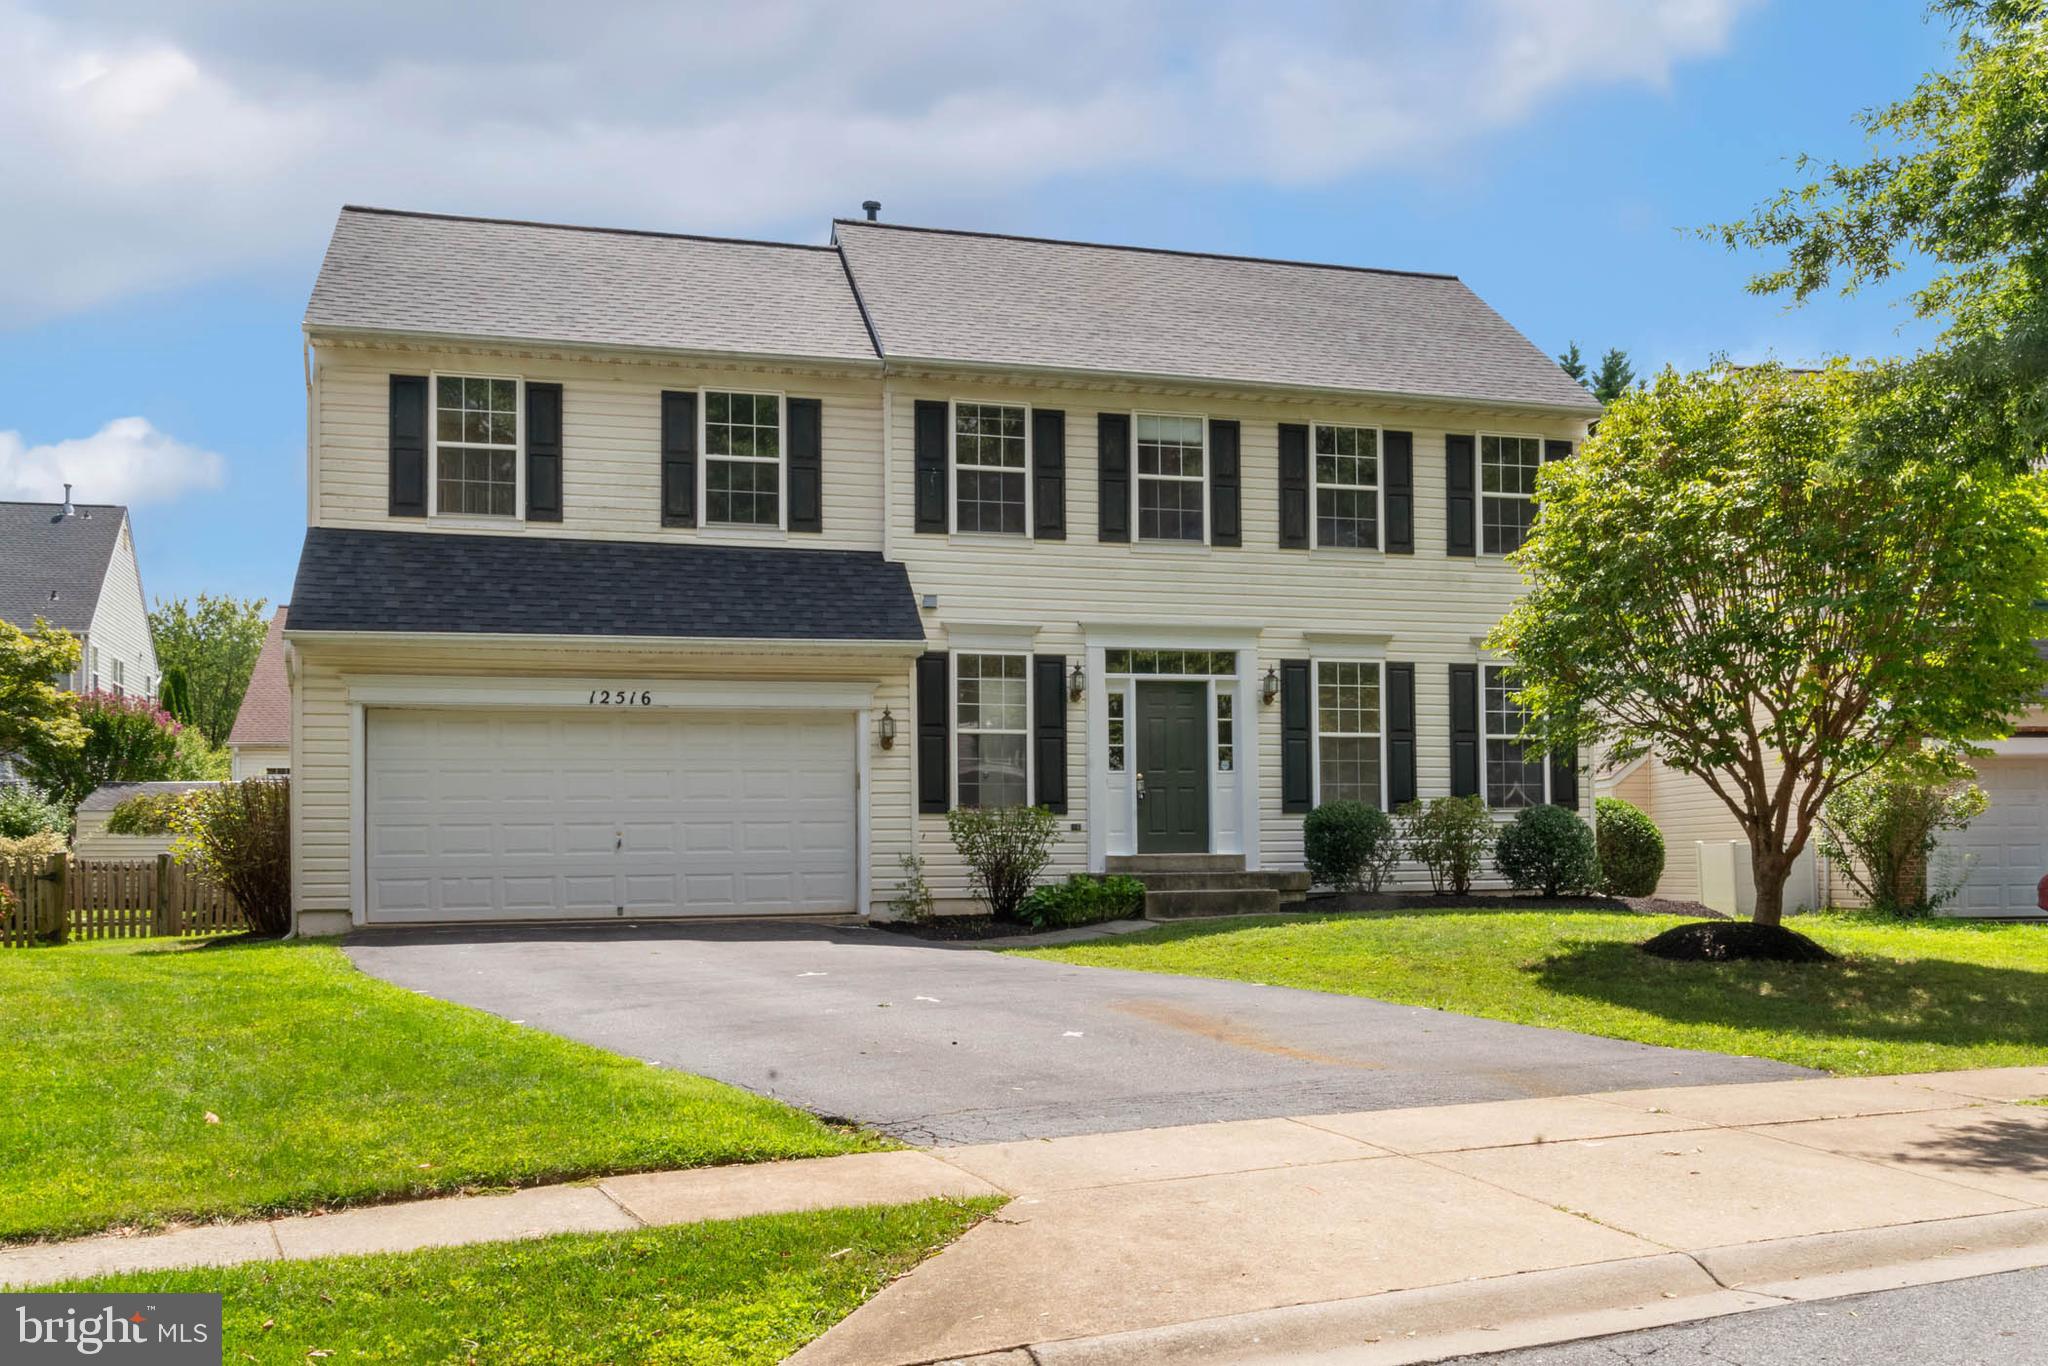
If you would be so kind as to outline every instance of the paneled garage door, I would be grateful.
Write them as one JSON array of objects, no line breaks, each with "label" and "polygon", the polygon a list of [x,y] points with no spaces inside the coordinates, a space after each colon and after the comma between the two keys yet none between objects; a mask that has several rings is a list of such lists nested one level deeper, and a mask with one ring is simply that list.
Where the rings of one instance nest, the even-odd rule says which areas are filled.
[{"label": "paneled garage door", "polygon": [[1952,879],[1957,872],[1967,872],[1960,894],[1945,909],[1952,914],[1992,916],[2039,916],[2037,884],[2048,871],[2048,757],[2014,756],[1986,758],[1977,762],[1978,781],[1990,799],[1988,809],[1963,831],[1943,838],[1931,869],[1935,879]]},{"label": "paneled garage door", "polygon": [[855,725],[849,714],[396,710],[366,711],[367,915],[372,923],[846,912],[855,909],[856,854]]}]

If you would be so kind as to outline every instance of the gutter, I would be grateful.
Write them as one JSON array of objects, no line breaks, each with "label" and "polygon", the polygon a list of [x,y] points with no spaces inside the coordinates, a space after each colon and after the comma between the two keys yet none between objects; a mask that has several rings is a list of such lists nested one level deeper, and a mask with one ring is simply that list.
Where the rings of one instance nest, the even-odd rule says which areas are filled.
[{"label": "gutter", "polygon": [[302,322],[302,331],[311,343],[325,340],[375,342],[414,346],[470,347],[485,346],[514,348],[526,351],[564,351],[640,359],[705,360],[741,365],[790,364],[878,373],[883,367],[879,358],[827,356],[771,352],[687,348],[479,334],[399,331]]},{"label": "gutter", "polygon": [[621,650],[678,649],[727,652],[869,654],[914,658],[928,648],[923,637],[878,639],[775,637],[722,637],[524,633],[300,630],[287,627],[284,638],[295,643],[340,644],[525,645],[530,647]]}]

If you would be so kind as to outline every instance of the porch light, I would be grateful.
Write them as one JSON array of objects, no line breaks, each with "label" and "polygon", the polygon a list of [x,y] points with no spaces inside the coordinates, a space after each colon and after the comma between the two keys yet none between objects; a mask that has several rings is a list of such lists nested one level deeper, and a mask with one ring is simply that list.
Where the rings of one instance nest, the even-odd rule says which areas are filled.
[{"label": "porch light", "polygon": [[1276,669],[1270,665],[1261,682],[1260,695],[1263,704],[1270,705],[1277,699],[1280,688],[1280,681]]},{"label": "porch light", "polygon": [[883,715],[879,719],[877,728],[880,745],[885,750],[892,748],[897,734],[897,723],[890,709],[886,705]]},{"label": "porch light", "polygon": [[1069,673],[1067,681],[1070,701],[1079,701],[1085,693],[1086,676],[1082,665],[1076,663]]}]

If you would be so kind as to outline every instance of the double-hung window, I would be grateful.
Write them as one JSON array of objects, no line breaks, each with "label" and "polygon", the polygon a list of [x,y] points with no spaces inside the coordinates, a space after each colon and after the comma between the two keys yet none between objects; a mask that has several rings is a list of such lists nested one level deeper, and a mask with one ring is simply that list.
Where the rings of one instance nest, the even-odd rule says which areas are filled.
[{"label": "double-hung window", "polygon": [[125,661],[117,656],[111,660],[111,676],[112,690],[116,696],[126,696],[125,677]]},{"label": "double-hung window", "polygon": [[1140,540],[1200,541],[1204,539],[1205,422],[1199,417],[1137,414],[1135,418],[1138,530]]},{"label": "double-hung window", "polygon": [[1520,548],[1536,517],[1535,486],[1542,463],[1542,442],[1535,437],[1482,435],[1479,440],[1482,552],[1489,554],[1506,554]]},{"label": "double-hung window", "polygon": [[1378,661],[1323,660],[1317,662],[1317,802],[1352,800],[1375,806],[1381,805],[1382,705],[1381,666]]},{"label": "double-hung window", "polygon": [[708,391],[704,396],[705,524],[780,527],[782,512],[782,404],[779,395]]},{"label": "double-hung window", "polygon": [[1316,545],[1323,547],[1375,549],[1379,543],[1379,431],[1374,428],[1318,424],[1314,429],[1313,477],[1316,514]]},{"label": "double-hung window", "polygon": [[957,780],[955,805],[962,807],[1005,807],[1026,805],[1028,790],[1028,656],[1015,654],[962,654],[955,654]]},{"label": "double-hung window", "polygon": [[434,453],[435,513],[445,516],[516,517],[518,512],[520,423],[520,385],[512,379],[441,375],[437,377]]},{"label": "double-hung window", "polygon": [[1021,406],[962,402],[954,404],[954,451],[955,527],[956,531],[1024,536],[1027,523],[1028,454],[1026,409]]},{"label": "double-hung window", "polygon": [[1519,809],[1543,804],[1547,796],[1547,766],[1540,755],[1532,755],[1521,737],[1527,716],[1513,701],[1518,685],[1510,667],[1487,664],[1483,670],[1482,720],[1484,740],[1484,781],[1488,806],[1497,809]]}]

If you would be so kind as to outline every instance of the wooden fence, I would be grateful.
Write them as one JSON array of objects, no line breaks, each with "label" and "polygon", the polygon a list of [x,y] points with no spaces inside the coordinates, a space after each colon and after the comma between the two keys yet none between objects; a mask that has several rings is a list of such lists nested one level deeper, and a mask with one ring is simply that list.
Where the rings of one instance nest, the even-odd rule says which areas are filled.
[{"label": "wooden fence", "polygon": [[203,936],[245,929],[242,914],[225,888],[197,877],[166,855],[146,860],[80,860],[61,855],[46,859],[0,863],[0,881],[15,895],[0,919],[0,947],[16,947],[68,938],[90,940],[154,936]]}]

